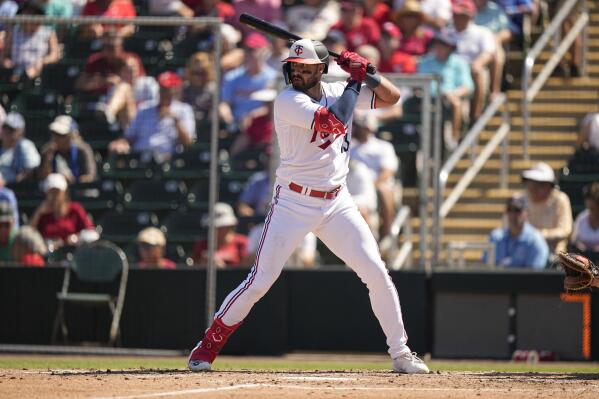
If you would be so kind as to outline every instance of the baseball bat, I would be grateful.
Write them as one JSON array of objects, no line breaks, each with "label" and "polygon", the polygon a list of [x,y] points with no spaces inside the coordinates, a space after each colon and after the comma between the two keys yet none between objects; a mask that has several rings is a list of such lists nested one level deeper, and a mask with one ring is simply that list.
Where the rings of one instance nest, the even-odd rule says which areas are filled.
[{"label": "baseball bat", "polygon": [[[275,25],[247,13],[242,13],[239,18],[240,22],[249,26],[257,30],[278,38],[284,39],[290,43],[292,43],[303,38]],[[367,73],[372,74],[376,73],[376,68],[370,62],[367,67]],[[339,54],[331,50],[327,49],[330,56],[335,58],[339,58]]]}]

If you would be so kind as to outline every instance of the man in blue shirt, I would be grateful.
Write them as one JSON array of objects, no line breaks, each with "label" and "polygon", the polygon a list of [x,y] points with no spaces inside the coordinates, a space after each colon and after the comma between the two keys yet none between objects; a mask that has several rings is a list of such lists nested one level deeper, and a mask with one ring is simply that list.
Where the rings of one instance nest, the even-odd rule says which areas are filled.
[{"label": "man in blue shirt", "polygon": [[110,142],[109,151],[118,153],[141,152],[152,152],[162,158],[168,158],[179,146],[186,147],[192,145],[196,137],[195,120],[193,110],[190,105],[178,100],[181,92],[182,80],[178,75],[170,71],[160,73],[157,79],[160,87],[159,101],[139,110],[123,138]]},{"label": "man in blue shirt", "polygon": [[224,76],[219,107],[219,112],[222,119],[233,131],[236,126],[240,126],[243,119],[250,111],[263,106],[262,102],[249,98],[252,93],[266,88],[273,84],[279,73],[267,65],[267,61],[271,52],[271,44],[265,36],[256,32],[252,32],[246,38],[243,43],[245,58],[244,65],[231,71]]},{"label": "man in blue shirt", "polygon": [[[527,205],[526,198],[522,196],[513,196],[507,201],[506,212],[507,227],[498,228],[492,231],[490,235],[489,241],[495,244],[495,265],[510,268],[532,268],[537,270],[541,270],[545,268],[548,260],[549,250],[547,243],[539,231],[527,222]],[[488,255],[486,252],[482,261],[485,262]]]},{"label": "man in blue shirt", "polygon": [[465,59],[454,53],[457,45],[457,39],[454,35],[443,31],[436,34],[433,40],[431,49],[427,55],[422,58],[418,65],[418,73],[440,75],[441,79],[440,86],[438,89],[435,81],[431,83],[432,95],[436,97],[438,90],[443,98],[444,102],[450,106],[452,113],[452,120],[453,124],[451,137],[446,137],[446,145],[451,147],[456,145],[461,133],[462,117],[462,102],[473,93],[474,85],[472,78],[470,68]]}]

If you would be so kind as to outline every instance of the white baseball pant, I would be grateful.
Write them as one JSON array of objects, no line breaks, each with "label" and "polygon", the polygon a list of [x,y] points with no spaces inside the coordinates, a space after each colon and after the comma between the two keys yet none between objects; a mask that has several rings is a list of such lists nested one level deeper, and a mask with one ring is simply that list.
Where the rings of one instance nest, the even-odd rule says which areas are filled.
[{"label": "white baseball pant", "polygon": [[367,285],[372,308],[386,336],[390,357],[395,358],[409,351],[397,291],[380,256],[377,243],[347,190],[344,186],[336,198],[329,200],[311,197],[290,190],[287,184],[276,181],[271,208],[266,218],[255,262],[246,279],[227,296],[216,315],[227,325],[235,325],[246,317],[255,303],[266,293],[279,276],[288,258],[307,233],[311,231],[334,253],[358,274],[359,278]]}]

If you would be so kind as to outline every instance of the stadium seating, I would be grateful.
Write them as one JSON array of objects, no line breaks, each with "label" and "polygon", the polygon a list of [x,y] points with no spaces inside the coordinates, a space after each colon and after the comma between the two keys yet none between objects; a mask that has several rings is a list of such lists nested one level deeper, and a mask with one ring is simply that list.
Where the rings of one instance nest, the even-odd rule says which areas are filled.
[{"label": "stadium seating", "polygon": [[138,180],[133,182],[124,194],[124,205],[126,209],[139,210],[149,210],[158,211],[174,209],[178,208],[180,204],[184,204],[187,193],[187,188],[184,182],[175,180]]},{"label": "stadium seating", "polygon": [[115,242],[120,244],[127,243],[135,240],[139,231],[147,227],[158,227],[159,223],[158,218],[154,212],[122,211],[113,210],[104,214],[98,222],[100,233],[103,239]]}]

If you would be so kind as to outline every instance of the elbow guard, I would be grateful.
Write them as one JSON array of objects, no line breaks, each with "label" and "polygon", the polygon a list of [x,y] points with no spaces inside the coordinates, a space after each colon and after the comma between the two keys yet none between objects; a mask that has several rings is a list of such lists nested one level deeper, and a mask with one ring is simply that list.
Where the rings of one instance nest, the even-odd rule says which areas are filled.
[{"label": "elbow guard", "polygon": [[319,107],[316,111],[314,115],[314,128],[316,131],[334,134],[337,135],[341,135],[346,133],[346,126],[328,109],[324,107]]}]

